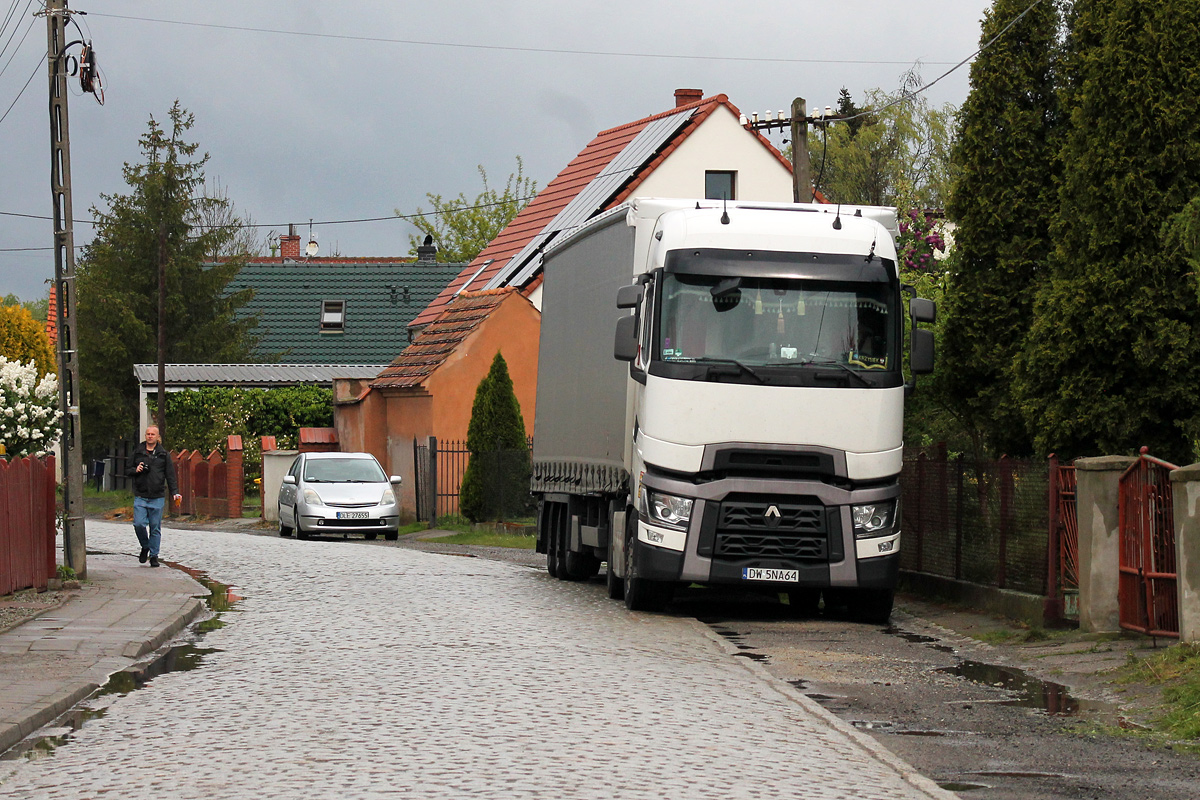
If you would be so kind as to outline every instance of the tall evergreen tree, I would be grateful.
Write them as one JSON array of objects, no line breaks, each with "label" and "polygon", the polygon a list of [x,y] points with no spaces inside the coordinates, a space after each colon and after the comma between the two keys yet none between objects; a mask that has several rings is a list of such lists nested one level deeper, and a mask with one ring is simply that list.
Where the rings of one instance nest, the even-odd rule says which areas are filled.
[{"label": "tall evergreen tree", "polygon": [[460,488],[460,512],[474,522],[492,519],[508,519],[521,516],[529,510],[530,465],[524,422],[505,360],[498,351],[488,374],[477,387],[468,429],[467,448],[470,453],[470,460]]},{"label": "tall evergreen tree", "polygon": [[234,313],[250,299],[250,290],[226,295],[226,286],[245,264],[245,257],[235,257],[214,265],[206,265],[207,254],[220,250],[220,242],[234,233],[234,228],[194,228],[199,203],[218,204],[226,200],[202,197],[207,154],[196,158],[197,144],[182,139],[195,120],[177,101],[169,111],[170,131],[165,131],[153,117],[139,143],[145,162],[122,168],[129,194],[102,195],[108,210],[91,209],[97,221],[96,236],[83,252],[76,275],[84,444],[88,453],[101,452],[111,438],[135,433],[137,414],[137,385],[132,370],[134,363],[157,363],[158,265],[161,252],[166,256],[166,356],[168,363],[229,363],[249,360],[253,340],[249,332],[257,322],[252,318],[240,318]]},{"label": "tall evergreen tree", "polygon": [[1191,459],[1184,427],[1197,416],[1196,387],[1200,379],[1200,310],[1186,256],[1164,238],[1164,222],[1200,192],[1200,24],[1200,0],[1075,0],[1073,7],[1061,103],[1071,118],[1063,149],[1058,213],[1050,233],[1055,244],[1050,280],[1038,294],[1030,337],[1017,366],[1017,391],[1037,449],[1070,456],[1133,452],[1142,444],[1168,459]]},{"label": "tall evergreen tree", "polygon": [[1060,126],[1055,84],[1056,55],[1059,51],[1060,16],[1055,2],[1042,2],[1013,24],[1015,18],[1029,8],[1029,0],[996,0],[983,19],[981,41],[988,42],[1008,26],[1014,24],[971,65],[971,90],[959,113],[959,132],[952,155],[958,172],[946,211],[957,226],[954,235],[956,252],[947,290],[941,356],[945,360],[937,376],[938,390],[945,394],[948,406],[954,408],[978,456],[1026,453],[1031,449],[1023,418],[1012,397],[1012,364],[1030,329],[1036,285],[1044,279],[1050,247],[1049,226],[1056,204],[1054,180]]}]

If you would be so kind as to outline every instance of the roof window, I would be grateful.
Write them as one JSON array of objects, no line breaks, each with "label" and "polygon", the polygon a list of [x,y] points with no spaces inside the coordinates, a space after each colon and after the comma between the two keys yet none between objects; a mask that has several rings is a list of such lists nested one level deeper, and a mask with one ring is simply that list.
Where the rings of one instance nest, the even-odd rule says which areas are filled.
[{"label": "roof window", "polygon": [[323,300],[322,305],[320,327],[321,333],[339,333],[345,330],[345,300]]}]

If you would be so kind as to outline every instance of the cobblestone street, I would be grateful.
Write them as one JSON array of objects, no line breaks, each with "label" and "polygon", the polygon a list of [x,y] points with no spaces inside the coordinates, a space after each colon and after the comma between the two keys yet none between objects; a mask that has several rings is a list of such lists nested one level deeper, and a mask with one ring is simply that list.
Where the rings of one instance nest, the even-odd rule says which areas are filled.
[{"label": "cobblestone street", "polygon": [[[117,700],[47,757],[0,763],[0,798],[179,797],[183,798],[460,797],[531,798],[897,798],[950,796],[782,682],[730,653],[699,622],[667,616],[632,614],[584,587],[552,580],[543,572],[511,564],[336,541],[301,541],[243,534],[166,530],[162,556],[235,586],[243,599],[225,616],[228,626],[205,635],[201,646],[214,649],[194,671],[167,673]],[[89,521],[89,549],[136,554],[136,543],[128,526]]]}]

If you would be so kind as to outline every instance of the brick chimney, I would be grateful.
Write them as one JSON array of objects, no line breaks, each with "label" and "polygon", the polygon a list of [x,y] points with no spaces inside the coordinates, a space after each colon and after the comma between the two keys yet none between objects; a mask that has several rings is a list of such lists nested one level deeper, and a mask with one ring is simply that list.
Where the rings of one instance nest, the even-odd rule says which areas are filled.
[{"label": "brick chimney", "polygon": [[280,235],[279,239],[280,249],[280,255],[282,259],[300,260],[300,235],[296,234],[294,225],[289,225],[289,233],[286,235]]},{"label": "brick chimney", "polygon": [[417,264],[432,264],[436,263],[436,258],[437,248],[433,243],[432,235],[426,235],[422,244],[416,248],[416,252],[417,256],[416,261]]},{"label": "brick chimney", "polygon": [[681,88],[675,90],[674,95],[677,108],[700,101],[703,97],[703,90],[699,89],[685,89]]}]

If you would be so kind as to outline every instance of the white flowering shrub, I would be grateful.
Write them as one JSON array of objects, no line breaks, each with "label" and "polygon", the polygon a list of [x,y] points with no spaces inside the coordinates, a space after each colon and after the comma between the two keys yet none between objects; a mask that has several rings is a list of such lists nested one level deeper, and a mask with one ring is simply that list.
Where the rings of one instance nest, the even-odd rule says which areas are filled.
[{"label": "white flowering shrub", "polygon": [[0,356],[0,443],[5,446],[6,458],[13,459],[30,455],[41,456],[49,454],[60,436],[59,420],[62,414],[58,409],[58,384],[56,376],[48,373],[38,382],[36,364],[32,361],[26,364]]}]

